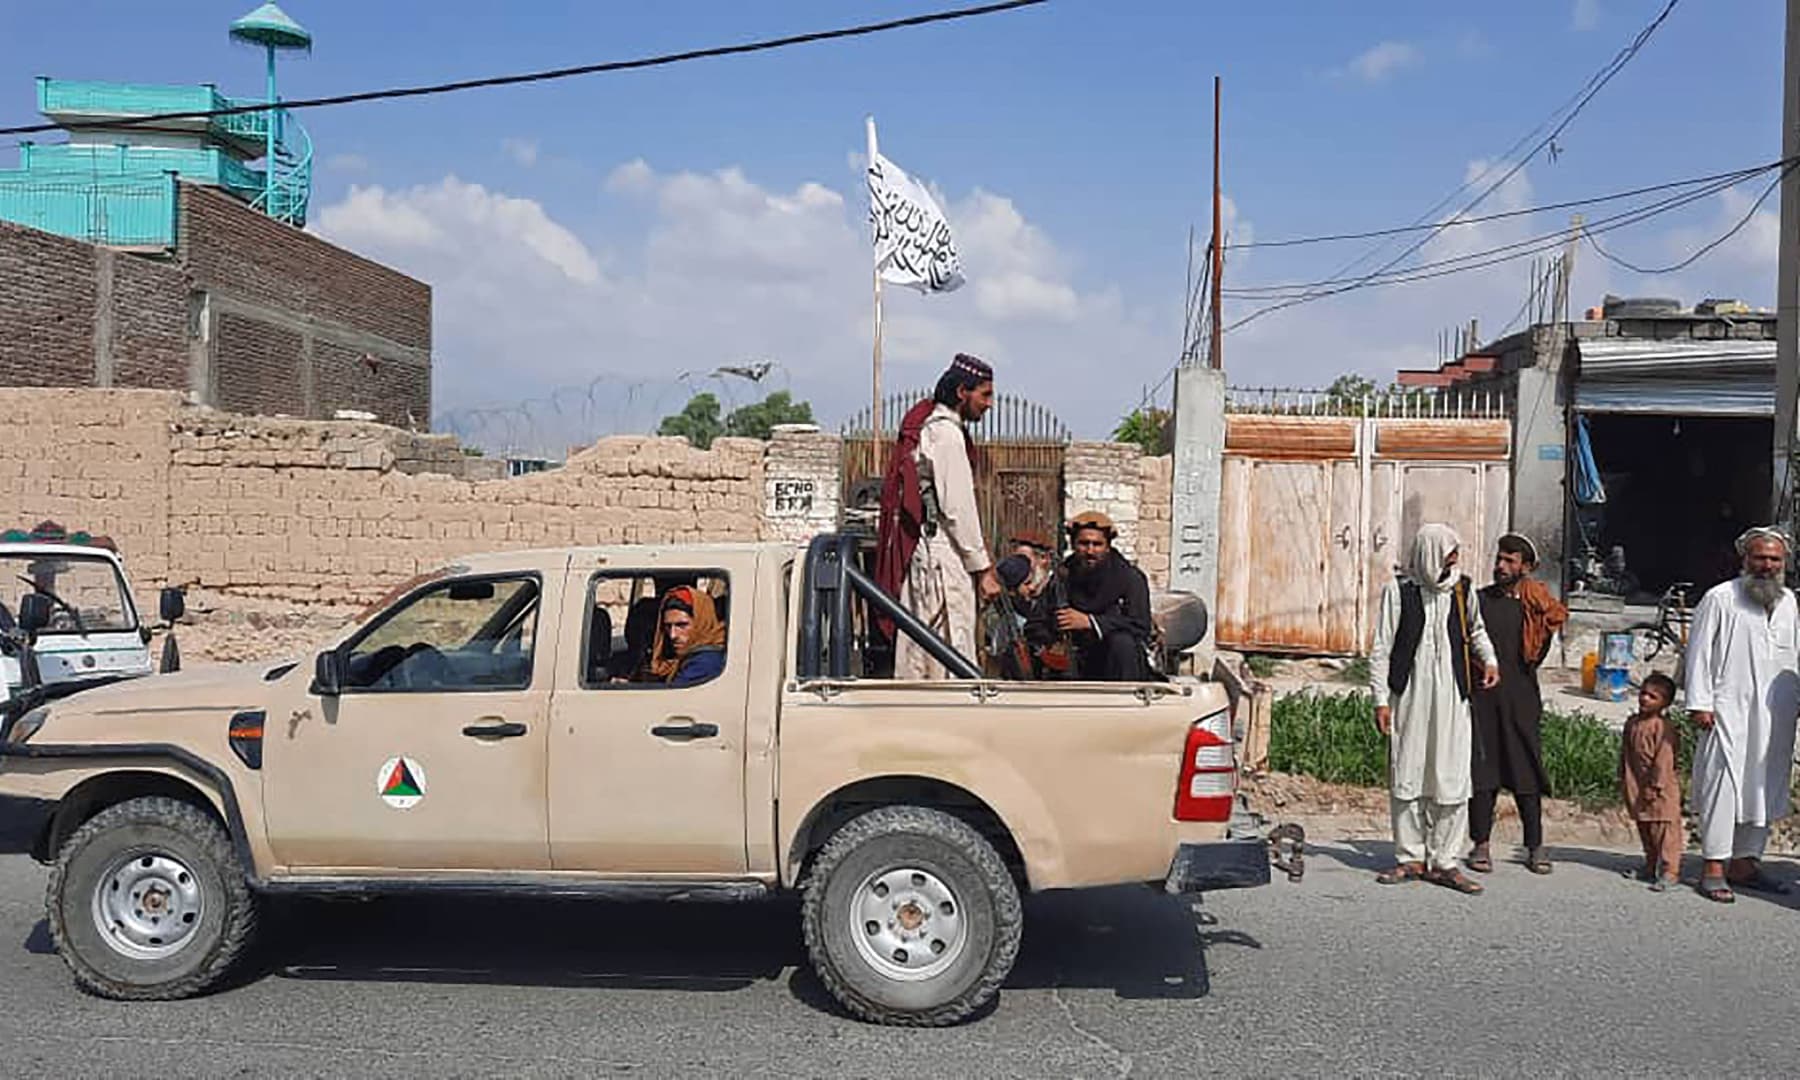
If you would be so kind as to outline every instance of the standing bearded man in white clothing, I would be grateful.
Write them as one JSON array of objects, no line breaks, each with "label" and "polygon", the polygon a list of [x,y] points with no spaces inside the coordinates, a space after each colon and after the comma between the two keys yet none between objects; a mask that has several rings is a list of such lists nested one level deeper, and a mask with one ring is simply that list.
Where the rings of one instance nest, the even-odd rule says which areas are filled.
[{"label": "standing bearded man in white clothing", "polygon": [[1458,862],[1468,844],[1468,803],[1472,790],[1472,720],[1469,698],[1474,688],[1491,689],[1500,680],[1496,657],[1468,577],[1457,572],[1460,540],[1449,526],[1429,523],[1420,528],[1400,577],[1383,590],[1370,665],[1377,726],[1390,740],[1390,801],[1397,864],[1377,877],[1385,885],[1424,879],[1470,895],[1483,889],[1461,872]]},{"label": "standing bearded man in white clothing", "polygon": [[1733,887],[1783,893],[1790,887],[1765,876],[1760,864],[1771,824],[1788,815],[1797,718],[1800,713],[1800,647],[1796,600],[1783,581],[1792,542],[1776,528],[1755,528],[1741,536],[1736,547],[1743,559],[1741,576],[1710,589],[1694,610],[1686,659],[1686,706],[1702,733],[1695,752],[1691,793],[1705,865],[1698,891],[1719,903],[1734,901]]}]

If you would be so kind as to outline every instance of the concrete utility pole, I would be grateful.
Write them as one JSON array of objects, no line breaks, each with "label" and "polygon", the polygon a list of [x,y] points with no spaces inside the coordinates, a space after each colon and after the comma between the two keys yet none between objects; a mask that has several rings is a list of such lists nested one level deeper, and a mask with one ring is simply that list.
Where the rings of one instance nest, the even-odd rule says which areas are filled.
[{"label": "concrete utility pole", "polygon": [[1791,471],[1796,431],[1796,406],[1800,391],[1800,169],[1795,168],[1796,158],[1800,158],[1800,0],[1787,0],[1783,92],[1783,121],[1779,251],[1777,294],[1777,335],[1776,396],[1772,443],[1774,488],[1771,499],[1771,518],[1778,524],[1788,526],[1791,513],[1792,482]]}]

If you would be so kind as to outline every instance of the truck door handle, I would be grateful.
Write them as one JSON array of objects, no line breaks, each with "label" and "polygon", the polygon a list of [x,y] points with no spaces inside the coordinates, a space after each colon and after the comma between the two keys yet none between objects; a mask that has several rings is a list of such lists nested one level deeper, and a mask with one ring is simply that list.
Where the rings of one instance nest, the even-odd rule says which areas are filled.
[{"label": "truck door handle", "polygon": [[715,723],[684,720],[682,722],[659,725],[651,729],[651,735],[661,738],[683,741],[699,738],[711,738],[719,735],[719,728]]},{"label": "truck door handle", "polygon": [[526,735],[528,730],[526,724],[517,722],[491,721],[466,726],[461,730],[464,736],[481,739],[498,739],[518,737]]}]

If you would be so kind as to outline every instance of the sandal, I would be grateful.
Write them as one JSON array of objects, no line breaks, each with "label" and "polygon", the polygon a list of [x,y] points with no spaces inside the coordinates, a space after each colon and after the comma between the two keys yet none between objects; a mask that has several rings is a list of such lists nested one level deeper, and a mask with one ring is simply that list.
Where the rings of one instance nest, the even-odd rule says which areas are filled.
[{"label": "sandal", "polygon": [[1525,865],[1532,873],[1540,875],[1547,875],[1553,872],[1553,865],[1547,856],[1543,854],[1542,849],[1533,848],[1529,851]]},{"label": "sandal", "polygon": [[1394,885],[1408,883],[1426,878],[1426,871],[1422,864],[1414,863],[1406,863],[1397,865],[1378,874],[1376,878],[1377,883],[1383,885]]},{"label": "sandal", "polygon": [[1657,880],[1652,870],[1647,865],[1632,869],[1620,871],[1620,876],[1630,881],[1645,883],[1650,883]]},{"label": "sandal", "polygon": [[1658,893],[1665,893],[1671,891],[1680,884],[1679,878],[1659,878],[1650,885],[1650,891]]},{"label": "sandal", "polygon": [[1484,874],[1491,873],[1494,867],[1489,847],[1485,844],[1478,844],[1466,861],[1469,869],[1475,872]]},{"label": "sandal", "polygon": [[1431,871],[1427,876],[1426,880],[1466,895],[1476,895],[1484,892],[1484,887],[1456,869]]},{"label": "sandal", "polygon": [[1709,900],[1724,904],[1730,904],[1735,902],[1735,895],[1723,876],[1708,876],[1702,878],[1698,887],[1699,894]]}]

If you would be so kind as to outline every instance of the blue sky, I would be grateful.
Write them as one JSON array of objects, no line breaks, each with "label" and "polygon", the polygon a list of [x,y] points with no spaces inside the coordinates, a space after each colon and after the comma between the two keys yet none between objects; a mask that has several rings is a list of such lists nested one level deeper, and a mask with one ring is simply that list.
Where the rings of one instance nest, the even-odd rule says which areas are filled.
[{"label": "blue sky", "polygon": [[[436,406],[447,423],[487,442],[504,436],[470,429],[466,412],[602,380],[575,427],[642,426],[681,403],[676,374],[764,357],[783,364],[775,376],[834,424],[867,398],[870,309],[859,163],[864,114],[878,117],[884,153],[942,191],[970,281],[952,296],[888,295],[889,387],[922,386],[957,348],[991,355],[1007,388],[1051,405],[1082,435],[1099,435],[1169,369],[1179,349],[1186,228],[1206,223],[1212,75],[1224,76],[1227,189],[1233,238],[1270,238],[1406,224],[1558,107],[1660,9],[1663,0],[1532,0],[1500,6],[1423,3],[1181,3],[1056,0],[1040,8],[883,36],[622,75],[313,111],[305,116],[321,157],[312,228],[432,282],[436,291]],[[948,6],[913,2],[414,3],[295,0],[285,8],[316,34],[315,52],[284,65],[283,95],[296,97],[619,58],[887,18]],[[1759,163],[1778,157],[1781,5],[1771,0],[1685,0],[1654,39],[1559,138],[1559,159],[1534,162],[1481,209],[1524,207]],[[1276,314],[1226,339],[1234,384],[1315,386],[1346,370],[1388,379],[1397,367],[1435,363],[1439,330],[1474,317],[1492,329],[1516,313],[1529,285],[1524,262],[1427,283],[1370,290]],[[251,3],[190,2],[150,20],[138,4],[68,1],[60,5],[0,5],[0,124],[34,119],[31,76],[218,83],[230,94],[260,94],[259,58],[225,40],[225,25]],[[1776,199],[1745,231],[1683,275],[1650,280],[1578,255],[1577,303],[1596,304],[1603,292],[1733,296],[1772,306]],[[1730,224],[1762,188],[1758,181],[1602,240],[1639,264],[1671,263]],[[1335,245],[1235,255],[1226,275],[1232,285],[1324,278],[1365,248]],[[1421,258],[1502,243],[1562,226],[1564,213],[1460,229]]]}]

